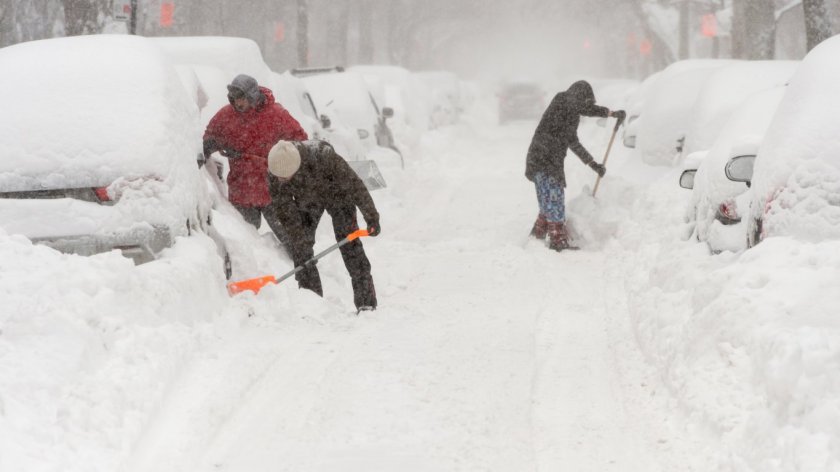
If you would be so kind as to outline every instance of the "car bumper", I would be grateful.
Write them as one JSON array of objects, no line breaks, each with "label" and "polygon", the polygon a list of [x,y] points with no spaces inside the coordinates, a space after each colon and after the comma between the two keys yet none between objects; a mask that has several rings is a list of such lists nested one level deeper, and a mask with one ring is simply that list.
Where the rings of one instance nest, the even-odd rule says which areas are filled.
[{"label": "car bumper", "polygon": [[55,236],[32,238],[33,243],[45,245],[64,253],[89,256],[114,250],[119,250],[126,257],[130,258],[138,265],[154,260],[162,250],[172,245],[173,239],[168,227],[160,226],[149,226],[118,233],[104,234],[61,236]]}]

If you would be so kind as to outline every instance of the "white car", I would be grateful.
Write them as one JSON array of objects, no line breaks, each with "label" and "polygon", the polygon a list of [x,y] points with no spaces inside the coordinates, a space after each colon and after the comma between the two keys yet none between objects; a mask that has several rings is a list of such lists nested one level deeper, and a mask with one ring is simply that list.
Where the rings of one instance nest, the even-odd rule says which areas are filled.
[{"label": "white car", "polygon": [[395,142],[387,121],[394,113],[393,109],[386,107],[380,107],[361,75],[353,72],[347,72],[339,71],[304,75],[300,76],[311,96],[318,114],[323,114],[332,119],[336,118],[356,131],[368,158],[375,157],[382,164],[387,164],[384,160],[402,163],[402,155]]},{"label": "white car", "polygon": [[748,237],[750,245],[772,236],[785,236],[807,241],[817,241],[840,238],[840,143],[836,113],[840,106],[840,63],[836,60],[840,52],[840,37],[833,37],[823,42],[809,52],[791,80],[754,161],[754,174],[750,179],[751,183]]},{"label": "white car", "polygon": [[[658,74],[653,81],[644,86],[646,90],[644,99],[643,110],[638,119],[638,123],[627,122],[634,127],[636,137],[634,144],[643,161],[650,165],[673,166],[681,158],[685,138],[690,120],[690,114],[703,83],[716,70],[735,61],[706,59],[681,61],[672,64]],[[632,106],[630,118],[637,114]]]},{"label": "white car", "polygon": [[212,226],[211,199],[208,195],[207,174],[201,167],[201,131],[197,106],[186,93],[176,70],[147,39],[135,36],[94,35],[28,42],[0,49],[0,68],[5,86],[0,89],[0,99],[11,113],[0,113],[0,145],[5,151],[0,163],[0,227],[8,233],[25,235],[28,239],[64,252],[91,255],[116,249],[139,264],[154,260],[179,237],[201,232],[215,238],[226,275],[230,276],[230,263],[224,244]]}]

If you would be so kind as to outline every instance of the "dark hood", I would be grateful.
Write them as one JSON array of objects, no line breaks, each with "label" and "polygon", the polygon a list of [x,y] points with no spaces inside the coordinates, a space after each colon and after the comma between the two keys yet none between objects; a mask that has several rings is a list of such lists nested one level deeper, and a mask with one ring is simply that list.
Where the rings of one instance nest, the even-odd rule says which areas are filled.
[{"label": "dark hood", "polygon": [[591,85],[586,80],[581,80],[574,83],[568,88],[567,92],[572,99],[577,105],[582,107],[585,106],[594,105],[595,101],[594,93]]}]

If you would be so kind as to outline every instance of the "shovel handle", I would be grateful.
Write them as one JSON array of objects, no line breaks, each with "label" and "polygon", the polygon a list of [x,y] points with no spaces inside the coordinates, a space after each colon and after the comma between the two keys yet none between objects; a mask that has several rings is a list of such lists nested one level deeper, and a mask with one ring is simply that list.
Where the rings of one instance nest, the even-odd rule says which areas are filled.
[{"label": "shovel handle", "polygon": [[366,229],[359,229],[349,234],[346,238],[348,242],[352,242],[354,240],[359,238],[360,237],[369,236],[369,231]]},{"label": "shovel handle", "polygon": [[[606,165],[606,164],[618,130],[622,123],[622,121],[617,121],[608,144],[602,163],[602,165]],[[596,180],[592,194],[594,198],[599,186],[601,180],[601,176],[599,175]]]},{"label": "shovel handle", "polygon": [[279,277],[270,275],[228,283],[227,287],[229,295],[232,296],[245,291],[251,291],[257,294],[265,286],[269,284],[277,284],[301,271],[308,265],[316,261],[325,255],[344,245],[364,236],[369,236],[368,229],[359,229],[349,234],[345,238],[311,258],[303,264],[294,268],[294,269]]}]

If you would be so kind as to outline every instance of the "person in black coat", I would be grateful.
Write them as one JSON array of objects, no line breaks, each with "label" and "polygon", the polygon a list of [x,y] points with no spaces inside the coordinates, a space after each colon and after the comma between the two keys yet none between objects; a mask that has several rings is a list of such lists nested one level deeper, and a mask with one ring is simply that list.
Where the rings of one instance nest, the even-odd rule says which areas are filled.
[{"label": "person in black coat", "polygon": [[578,140],[577,131],[581,116],[600,117],[615,117],[622,121],[627,116],[623,110],[611,111],[605,107],[596,105],[593,90],[587,81],[577,81],[567,90],[556,95],[543,114],[534,134],[527,154],[526,165],[526,177],[535,184],[539,205],[539,214],[530,234],[539,239],[544,239],[548,235],[550,248],[559,251],[571,248],[567,229],[565,223],[565,200],[564,189],[566,185],[564,169],[564,162],[568,149],[572,150],[582,161],[602,177],[607,169],[597,162]]},{"label": "person in black coat", "polygon": [[[331,145],[323,141],[314,140],[294,142],[280,140],[270,151],[268,157],[268,168],[273,177],[270,182],[273,199],[274,213],[288,234],[288,244],[295,266],[302,265],[314,256],[315,233],[321,217],[325,211],[331,216],[337,242],[358,229],[356,210],[360,210],[371,236],[376,236],[380,233],[379,214],[371,197],[363,182]],[[357,310],[373,310],[378,305],[371,272],[371,266],[359,238],[339,248],[344,262],[351,278]],[[300,287],[311,290],[323,297],[322,283],[317,268],[312,264],[295,275]]]}]

